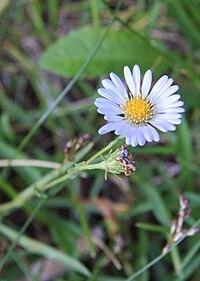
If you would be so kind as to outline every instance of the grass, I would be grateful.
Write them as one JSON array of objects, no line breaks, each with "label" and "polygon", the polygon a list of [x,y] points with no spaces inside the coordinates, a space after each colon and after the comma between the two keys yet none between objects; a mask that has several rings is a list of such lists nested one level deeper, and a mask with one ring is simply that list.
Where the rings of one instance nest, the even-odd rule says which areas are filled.
[{"label": "grass", "polygon": [[[200,24],[197,11],[200,7],[198,2],[182,0],[178,1],[117,1],[117,5],[105,0],[64,1],[52,0],[13,1],[5,0],[0,5],[1,24],[0,37],[1,42],[0,61],[0,165],[0,232],[2,237],[0,251],[0,280],[17,280],[23,276],[28,280],[41,280],[46,263],[53,261],[52,269],[47,274],[51,280],[104,281],[152,281],[163,280],[170,281],[199,281],[199,234],[182,239],[170,246],[167,252],[162,255],[162,250],[170,236],[169,229],[173,219],[178,216],[179,208],[178,198],[180,189],[190,200],[191,214],[185,222],[184,228],[199,227],[199,212],[200,208],[199,187],[200,138],[199,129],[200,112],[199,53]],[[156,78],[166,73],[173,77],[181,87],[180,92],[185,103],[186,112],[182,123],[174,133],[161,134],[161,143],[130,149],[139,156],[136,161],[137,171],[130,177],[108,174],[105,181],[105,173],[99,170],[99,163],[112,148],[112,151],[122,143],[121,139],[114,140],[114,135],[98,136],[97,131],[103,121],[97,114],[93,103],[102,77],[106,76],[112,71],[119,73],[125,64],[132,66],[136,63],[140,64],[143,71],[150,66],[153,70]],[[77,138],[88,133],[92,134],[90,140],[76,152]],[[73,143],[68,155],[64,153],[65,144],[70,141]],[[126,52],[126,46],[133,46],[133,58],[130,62],[130,50]],[[67,42],[68,53],[63,49],[62,40]],[[38,273],[34,272],[32,267],[39,263]],[[84,29],[89,25],[93,31],[85,33]],[[49,60],[44,65],[44,55]],[[56,74],[59,68],[63,76]],[[92,34],[97,35],[95,41]]]}]

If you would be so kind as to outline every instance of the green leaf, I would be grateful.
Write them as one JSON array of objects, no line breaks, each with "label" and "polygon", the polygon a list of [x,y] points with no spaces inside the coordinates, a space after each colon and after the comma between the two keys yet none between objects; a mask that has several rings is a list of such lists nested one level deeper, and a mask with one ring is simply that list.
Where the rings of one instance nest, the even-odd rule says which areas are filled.
[{"label": "green leaf", "polygon": [[[110,72],[113,71],[120,74],[124,65],[133,66],[134,63],[139,63],[141,67],[145,69],[154,65],[155,63],[157,73],[162,72],[169,68],[169,63],[166,58],[163,57],[159,51],[154,49],[146,40],[137,33],[129,30],[117,31],[111,30],[94,58],[84,73],[85,76],[94,77],[102,75],[106,75]],[[67,35],[59,39],[43,53],[40,59],[40,63],[42,67],[57,74],[67,77],[74,76],[93,49],[99,37],[101,37],[104,31],[104,28],[96,29],[89,27],[84,27],[71,32]]]},{"label": "green leaf", "polygon": [[[78,272],[86,276],[89,276],[90,274],[87,268],[80,262],[76,259],[44,243],[28,237],[24,235],[22,235],[18,243],[22,247],[29,252],[45,257],[45,258],[55,260],[65,265],[68,270],[70,270]],[[0,232],[5,236],[12,241],[16,241],[18,237],[18,232],[2,224],[0,224]]]}]

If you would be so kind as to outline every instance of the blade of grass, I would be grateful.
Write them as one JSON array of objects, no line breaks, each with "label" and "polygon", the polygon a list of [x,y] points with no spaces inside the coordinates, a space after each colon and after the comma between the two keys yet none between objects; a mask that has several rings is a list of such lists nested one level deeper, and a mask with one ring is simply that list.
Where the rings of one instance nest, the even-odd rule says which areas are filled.
[{"label": "blade of grass", "polygon": [[136,224],[136,228],[137,227],[141,229],[146,230],[153,232],[160,233],[165,233],[165,235],[168,231],[168,229],[162,226],[158,225],[151,224],[147,223],[137,222]]},{"label": "blade of grass", "polygon": [[58,19],[59,8],[59,4],[57,0],[48,0],[48,5],[47,3],[48,11],[50,26],[52,26],[54,28],[56,28]]},{"label": "blade of grass", "polygon": [[1,190],[3,190],[7,196],[9,196],[11,198],[15,198],[15,195],[16,197],[18,193],[15,190],[9,182],[4,179],[4,178],[0,176],[0,182]]},{"label": "blade of grass", "polygon": [[188,190],[193,190],[194,188],[194,179],[193,174],[191,169],[189,169],[187,164],[193,163],[193,148],[192,143],[191,132],[189,128],[189,126],[185,118],[183,118],[182,124],[179,126],[177,132],[178,132],[177,137],[178,135],[177,142],[177,154],[179,155],[178,159],[182,168],[182,180],[184,180],[184,184],[186,185]]},{"label": "blade of grass", "polygon": [[[138,246],[139,252],[138,250],[139,255],[138,260],[138,264],[140,267],[145,265],[148,261],[148,256],[149,242],[146,234],[145,231],[140,230],[139,233],[139,242]],[[138,281],[148,281],[149,279],[149,273],[150,272],[146,271],[141,275],[139,276]]]},{"label": "blade of grass", "polygon": [[[82,274],[86,276],[90,276],[89,270],[80,262],[76,259],[58,250],[41,242],[31,238],[22,234],[19,236],[20,231],[16,231],[1,223],[0,224],[0,232],[6,237],[12,241],[13,241],[21,246],[26,250],[31,253],[39,255],[45,257],[45,258],[54,260],[59,262],[65,265],[65,266],[68,270],[72,270]],[[43,201],[41,199],[40,204],[41,205]]]}]

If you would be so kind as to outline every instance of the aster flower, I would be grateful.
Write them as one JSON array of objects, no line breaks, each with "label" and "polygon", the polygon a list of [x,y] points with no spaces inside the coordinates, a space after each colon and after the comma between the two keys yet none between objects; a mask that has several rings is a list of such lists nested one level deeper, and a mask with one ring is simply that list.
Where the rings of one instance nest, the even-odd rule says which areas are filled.
[{"label": "aster flower", "polygon": [[152,83],[152,70],[147,70],[141,83],[141,72],[139,66],[135,64],[132,73],[128,66],[124,66],[124,71],[125,85],[119,77],[114,73],[110,73],[110,79],[104,79],[102,82],[104,88],[97,89],[102,98],[96,98],[95,104],[98,108],[97,111],[105,116],[103,118],[109,122],[98,130],[99,134],[105,134],[111,131],[114,131],[116,135],[120,135],[125,137],[125,141],[127,145],[137,146],[138,145],[143,146],[146,142],[159,141],[160,139],[157,129],[163,132],[172,131],[176,130],[176,125],[180,124],[182,115],[184,111],[183,105],[183,101],[180,101],[180,95],[175,93],[179,90],[179,86],[173,85],[173,79],[165,75],[160,78],[151,89]]}]

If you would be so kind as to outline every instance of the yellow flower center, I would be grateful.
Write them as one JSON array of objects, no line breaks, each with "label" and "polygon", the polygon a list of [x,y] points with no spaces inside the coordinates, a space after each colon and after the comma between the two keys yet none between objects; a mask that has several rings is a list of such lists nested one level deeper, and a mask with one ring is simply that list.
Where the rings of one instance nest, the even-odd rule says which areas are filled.
[{"label": "yellow flower center", "polygon": [[155,112],[155,109],[153,104],[149,100],[142,98],[144,97],[138,97],[140,98],[135,98],[131,99],[128,101],[123,105],[124,115],[125,118],[130,124],[135,125],[139,125],[146,124],[151,118]]}]

